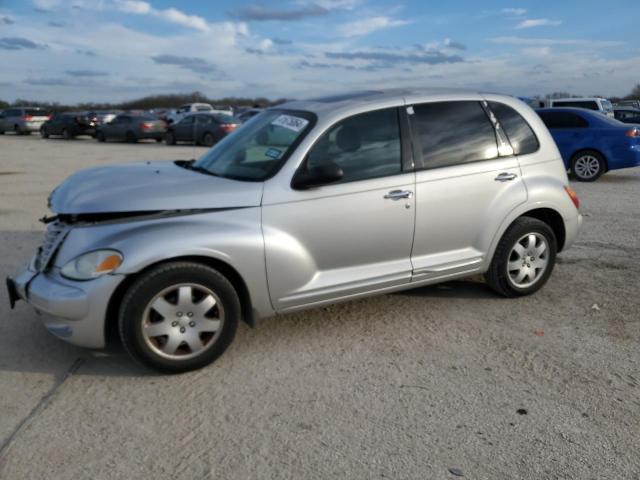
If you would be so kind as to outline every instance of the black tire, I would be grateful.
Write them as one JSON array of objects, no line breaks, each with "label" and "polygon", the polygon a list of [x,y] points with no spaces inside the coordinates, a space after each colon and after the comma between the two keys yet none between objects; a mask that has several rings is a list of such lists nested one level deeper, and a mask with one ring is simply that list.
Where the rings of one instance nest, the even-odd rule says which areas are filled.
[{"label": "black tire", "polygon": [[106,138],[104,133],[102,131],[98,131],[96,134],[96,138],[99,142],[103,143],[106,142]]},{"label": "black tire", "polygon": [[176,143],[176,139],[174,134],[172,133],[174,132],[167,132],[165,135],[165,141],[166,145],[175,145]]},{"label": "black tire", "polygon": [[215,139],[214,135],[210,132],[206,132],[203,136],[202,138],[202,142],[205,146],[210,147],[214,145],[215,143]]},{"label": "black tire", "polygon": [[162,142],[162,138],[155,138],[155,141],[158,143]]},{"label": "black tire", "polygon": [[48,133],[46,128],[44,127],[43,126],[40,130],[40,134],[42,138],[46,139],[49,138],[49,133]]},{"label": "black tire", "polygon": [[574,154],[571,160],[571,166],[570,170],[573,177],[577,180],[583,182],[591,182],[595,181],[607,171],[607,164],[605,159],[599,152],[591,150],[584,150]]},{"label": "black tire", "polygon": [[125,141],[128,143],[137,143],[138,140],[136,136],[133,131],[127,131],[125,137]]},{"label": "black tire", "polygon": [[24,133],[20,128],[18,124],[14,125],[14,131],[15,135],[23,135]]},{"label": "black tire", "polygon": [[[503,235],[498,244],[488,271],[484,275],[486,283],[495,291],[506,297],[515,297],[529,295],[539,290],[546,283],[552,272],[555,262],[557,251],[557,239],[549,225],[537,219],[525,216],[517,219],[510,225]],[[530,285],[518,285],[509,270],[509,262],[516,260],[519,265],[520,260],[514,250],[518,242],[532,233],[545,239],[547,247],[544,253],[539,253],[538,261],[546,259],[546,266],[538,273],[534,266],[535,277]],[[535,258],[529,263],[527,259],[532,257],[522,257],[522,268],[529,268]],[[516,259],[511,258],[515,253]],[[514,272],[519,270],[511,270]]]},{"label": "black tire", "polygon": [[68,129],[64,128],[62,131],[62,135],[65,140],[70,140],[74,138],[74,137]]},{"label": "black tire", "polygon": [[[159,265],[143,275],[130,286],[121,303],[118,322],[120,337],[125,348],[132,357],[145,366],[164,373],[180,373],[201,368],[213,362],[226,350],[233,340],[241,314],[241,308],[238,296],[232,284],[220,273],[214,269],[201,264],[189,262],[173,262]],[[146,308],[157,295],[165,290],[186,283],[201,285],[209,289],[219,298],[224,314],[224,318],[219,332],[216,332],[211,342],[200,354],[184,359],[168,358],[149,345],[143,332]],[[161,322],[168,321],[166,317]],[[185,347],[187,343],[180,343]]]}]

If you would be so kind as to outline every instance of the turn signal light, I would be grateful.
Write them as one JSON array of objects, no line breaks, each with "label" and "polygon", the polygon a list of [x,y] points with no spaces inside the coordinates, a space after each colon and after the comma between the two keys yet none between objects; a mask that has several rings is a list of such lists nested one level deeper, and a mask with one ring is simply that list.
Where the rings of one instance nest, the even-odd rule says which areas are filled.
[{"label": "turn signal light", "polygon": [[114,270],[119,267],[122,262],[122,256],[115,254],[113,254],[108,256],[97,265],[95,269],[95,273],[100,273]]},{"label": "turn signal light", "polygon": [[571,187],[567,186],[564,186],[565,190],[572,201],[577,210],[578,208],[579,210],[580,203],[579,199],[576,193]]}]

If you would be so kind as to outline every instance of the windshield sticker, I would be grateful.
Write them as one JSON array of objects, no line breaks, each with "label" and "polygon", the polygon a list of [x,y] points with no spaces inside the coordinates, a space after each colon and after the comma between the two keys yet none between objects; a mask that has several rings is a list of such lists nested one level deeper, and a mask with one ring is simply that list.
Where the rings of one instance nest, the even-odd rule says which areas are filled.
[{"label": "windshield sticker", "polygon": [[279,159],[282,153],[281,150],[274,148],[269,148],[265,153],[265,155],[273,159]]},{"label": "windshield sticker", "polygon": [[309,121],[303,118],[283,114],[276,118],[272,123],[272,125],[280,126],[296,132],[300,132],[302,130],[308,125]]}]

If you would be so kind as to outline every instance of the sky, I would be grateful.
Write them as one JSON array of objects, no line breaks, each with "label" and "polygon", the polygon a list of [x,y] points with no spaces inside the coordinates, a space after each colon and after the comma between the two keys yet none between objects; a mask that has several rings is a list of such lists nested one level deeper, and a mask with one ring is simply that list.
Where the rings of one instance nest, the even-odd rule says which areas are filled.
[{"label": "sky", "polygon": [[529,96],[561,91],[581,95],[625,96],[640,79],[640,13],[636,0],[582,1],[516,1],[344,0],[219,1],[171,0],[0,0],[0,100],[12,101],[17,98],[71,103],[95,101],[117,102],[154,94],[200,92],[212,98],[237,97],[301,98],[368,88],[425,87],[454,87]]}]

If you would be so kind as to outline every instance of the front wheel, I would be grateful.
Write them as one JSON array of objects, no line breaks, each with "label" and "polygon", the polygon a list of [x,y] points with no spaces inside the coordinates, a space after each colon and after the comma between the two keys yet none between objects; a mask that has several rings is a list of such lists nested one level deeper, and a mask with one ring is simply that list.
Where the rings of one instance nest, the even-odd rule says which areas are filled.
[{"label": "front wheel", "polygon": [[74,137],[69,130],[65,128],[62,132],[62,135],[65,140],[70,140],[74,138]]},{"label": "front wheel", "polygon": [[122,341],[127,351],[142,364],[153,369],[168,373],[179,373],[201,368],[211,363],[223,353],[233,340],[241,313],[239,298],[231,283],[219,272],[202,264],[187,262],[177,262],[159,265],[133,283],[126,294],[121,305],[119,317],[119,330]]},{"label": "front wheel", "polygon": [[49,138],[49,135],[45,127],[42,127],[40,130],[40,134],[42,138],[46,139]]},{"label": "front wheel", "polygon": [[583,182],[592,182],[598,179],[601,175],[605,173],[606,167],[605,161],[602,155],[594,151],[585,151],[575,154],[571,162],[571,172],[576,179]]},{"label": "front wheel", "polygon": [[499,294],[508,297],[514,297],[528,295],[538,291],[547,281],[554,267],[557,250],[557,241],[553,230],[545,223],[537,219],[528,217],[522,217],[515,220],[503,235],[497,247],[489,269],[485,274],[485,279],[488,285]]}]

